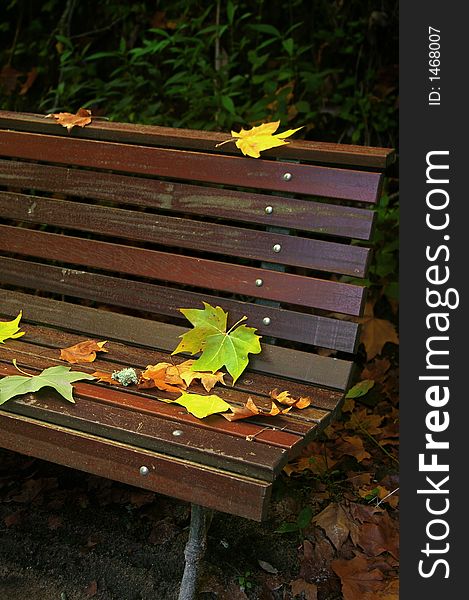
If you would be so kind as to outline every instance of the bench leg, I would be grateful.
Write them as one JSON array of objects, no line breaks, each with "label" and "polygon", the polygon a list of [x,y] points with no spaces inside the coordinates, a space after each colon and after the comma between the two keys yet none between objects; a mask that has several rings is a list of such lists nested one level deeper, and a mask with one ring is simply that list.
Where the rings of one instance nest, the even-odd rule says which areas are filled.
[{"label": "bench leg", "polygon": [[189,537],[185,550],[185,566],[179,594],[178,600],[194,600],[199,572],[200,564],[205,554],[207,529],[211,521],[212,511],[195,504],[191,504],[191,515]]}]

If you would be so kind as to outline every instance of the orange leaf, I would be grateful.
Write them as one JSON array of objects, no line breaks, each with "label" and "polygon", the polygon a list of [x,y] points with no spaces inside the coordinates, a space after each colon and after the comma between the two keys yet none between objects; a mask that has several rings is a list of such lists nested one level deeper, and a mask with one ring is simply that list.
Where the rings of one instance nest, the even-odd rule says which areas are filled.
[{"label": "orange leaf", "polygon": [[224,381],[224,373],[217,371],[214,373],[195,371],[192,370],[192,365],[194,364],[195,360],[190,359],[185,361],[177,366],[178,372],[181,378],[188,387],[189,387],[194,379],[199,379],[201,383],[207,392],[210,392],[212,389],[218,382],[226,385]]},{"label": "orange leaf", "polygon": [[306,600],[317,600],[317,588],[316,584],[307,582],[303,579],[297,579],[291,582],[291,591],[293,596],[295,596],[303,594],[303,598]]},{"label": "orange leaf", "polygon": [[184,383],[181,387],[177,387],[168,383],[166,380],[166,372],[169,367],[173,367],[172,364],[163,362],[156,365],[148,365],[145,370],[141,375],[141,381],[139,384],[139,388],[144,388],[155,387],[163,391],[175,392],[180,393],[182,387],[186,387]]},{"label": "orange leaf", "polygon": [[340,577],[342,585],[342,591],[344,600],[362,600],[365,594],[370,592],[377,593],[383,586],[383,573],[379,570],[375,568],[370,570],[367,559],[363,556],[356,556],[350,560],[339,559],[332,561],[331,566],[335,573]]},{"label": "orange leaf", "polygon": [[69,133],[74,126],[84,127],[89,124],[90,124],[92,120],[91,111],[87,109],[80,108],[75,115],[66,112],[50,114],[45,117],[50,118],[54,118],[56,122],[66,128]]},{"label": "orange leaf", "polygon": [[107,352],[109,351],[103,347],[108,341],[97,342],[96,340],[88,340],[70,347],[60,350],[60,358],[72,364],[84,362],[93,362],[96,358],[96,352]]},{"label": "orange leaf", "polygon": [[376,356],[380,354],[386,342],[391,342],[395,344],[399,344],[399,340],[394,325],[389,321],[375,317],[371,303],[367,303],[364,319],[360,319],[362,326],[361,342],[364,344],[367,355],[367,360],[370,361]]},{"label": "orange leaf", "polygon": [[108,383],[112,385],[121,385],[120,382],[112,378],[112,373],[109,373],[101,371],[96,371],[91,375],[96,378],[97,378],[99,382]]},{"label": "orange leaf", "polygon": [[255,415],[261,414],[261,412],[258,408],[253,401],[250,396],[243,407],[231,406],[231,413],[224,413],[221,415],[227,419],[227,420],[232,421],[243,419],[251,417]]}]

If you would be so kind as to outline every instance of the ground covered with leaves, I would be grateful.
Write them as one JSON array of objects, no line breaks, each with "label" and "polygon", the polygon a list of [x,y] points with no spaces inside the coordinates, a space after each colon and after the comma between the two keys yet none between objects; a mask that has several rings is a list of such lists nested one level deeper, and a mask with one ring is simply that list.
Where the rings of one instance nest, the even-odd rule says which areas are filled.
[{"label": "ground covered with leaves", "polygon": [[[198,600],[398,600],[398,490],[397,471],[398,427],[396,346],[390,339],[390,322],[374,318],[364,330],[368,359],[359,378],[365,382],[358,397],[347,399],[341,416],[287,468],[276,485],[269,519],[263,525],[217,512],[209,531],[208,547]],[[190,509],[188,504],[104,479],[2,450],[0,454],[0,596],[12,600],[151,600],[175,600],[183,568],[183,553],[189,526]]]}]

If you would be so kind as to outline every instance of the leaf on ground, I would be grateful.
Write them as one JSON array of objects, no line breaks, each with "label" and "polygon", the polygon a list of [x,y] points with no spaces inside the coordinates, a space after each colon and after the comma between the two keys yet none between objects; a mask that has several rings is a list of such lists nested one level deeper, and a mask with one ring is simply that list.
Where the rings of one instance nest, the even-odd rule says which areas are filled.
[{"label": "leaf on ground", "polygon": [[363,444],[363,440],[358,436],[345,436],[338,439],[334,451],[338,454],[345,454],[354,457],[358,462],[362,462],[363,460],[371,458],[370,453],[366,451]]},{"label": "leaf on ground", "polygon": [[35,392],[45,387],[51,387],[55,390],[68,401],[74,403],[72,382],[85,379],[90,380],[95,378],[90,374],[74,371],[70,372],[70,367],[60,366],[54,366],[43,370],[39,375],[33,376],[7,376],[0,380],[0,405],[12,398],[16,396]]},{"label": "leaf on ground", "polygon": [[278,574],[278,569],[274,567],[269,563],[260,559],[258,559],[258,563],[261,568],[265,571],[271,574]]},{"label": "leaf on ground", "polygon": [[366,500],[376,499],[378,504],[386,503],[393,508],[397,508],[399,502],[399,498],[398,489],[391,491],[381,485],[371,486],[369,481],[368,484],[358,489],[358,495]]},{"label": "leaf on ground", "polygon": [[227,314],[220,306],[214,307],[204,302],[204,309],[179,309],[195,328],[181,336],[182,340],[172,354],[187,352],[193,355],[202,351],[201,355],[193,364],[191,370],[214,373],[225,366],[232,377],[234,384],[249,363],[248,353],[256,354],[261,352],[260,337],[255,334],[256,329],[244,325],[234,326],[227,332]]},{"label": "leaf on ground", "polygon": [[210,395],[206,396],[202,395],[185,392],[183,392],[179,398],[172,400],[160,398],[160,400],[169,403],[176,403],[185,407],[193,415],[201,419],[213,414],[221,413],[230,409],[230,405],[217,395]]},{"label": "leaf on ground", "polygon": [[339,550],[348,538],[351,529],[355,524],[351,520],[348,513],[344,509],[340,503],[331,503],[326,508],[313,518],[313,522],[324,530],[327,536],[337,550]]},{"label": "leaf on ground", "polygon": [[256,158],[260,157],[260,152],[265,150],[284,145],[289,143],[284,138],[289,137],[303,127],[301,127],[273,135],[280,125],[280,121],[269,123],[265,123],[247,130],[243,129],[239,132],[231,131],[232,138],[216,145],[216,147],[226,143],[234,141],[237,147],[241,150],[244,155]]},{"label": "leaf on ground", "polygon": [[56,113],[46,115],[46,118],[54,118],[56,122],[66,128],[69,133],[73,127],[78,126],[82,128],[91,123],[92,120],[91,111],[87,109],[80,108],[75,115],[66,112]]},{"label": "leaf on ground", "polygon": [[370,569],[367,559],[363,556],[357,556],[350,560],[340,559],[332,561],[331,565],[334,572],[338,575],[341,580],[344,600],[363,600],[364,595],[368,593],[374,594],[383,588],[383,573],[377,568]]},{"label": "leaf on ground", "polygon": [[390,342],[399,345],[399,341],[395,327],[390,321],[383,319],[375,318],[373,311],[372,303],[367,303],[365,311],[365,316],[360,320],[362,324],[362,329],[361,342],[364,344],[367,355],[367,361],[371,360],[381,353],[385,343]]},{"label": "leaf on ground", "polygon": [[307,582],[303,579],[297,579],[291,582],[291,590],[293,597],[300,596],[306,600],[317,600],[317,596],[318,590],[316,584]]},{"label": "leaf on ground", "polygon": [[367,363],[361,374],[362,379],[371,379],[377,382],[383,382],[387,378],[387,374],[391,366],[390,361],[386,358],[377,358],[372,361]]},{"label": "leaf on ground", "polygon": [[120,382],[112,378],[112,373],[110,373],[102,371],[96,371],[91,375],[94,377],[99,381],[97,382],[107,383],[113,385],[122,385]]},{"label": "leaf on ground", "polygon": [[360,410],[356,410],[351,413],[350,418],[345,424],[346,428],[358,431],[363,430],[372,435],[380,434],[382,431],[381,427],[384,419],[383,415],[372,413],[368,414],[368,409],[364,408]]},{"label": "leaf on ground", "polygon": [[60,358],[72,364],[85,362],[92,363],[96,358],[96,352],[109,352],[104,346],[108,341],[97,342],[96,340],[86,340],[70,347],[61,349],[60,354]]},{"label": "leaf on ground", "polygon": [[316,475],[323,476],[337,464],[339,458],[332,454],[328,446],[322,442],[316,442],[314,441],[309,444],[305,450],[305,455],[287,464],[284,468],[284,470],[289,477],[294,473],[299,473],[306,470],[310,471]]},{"label": "leaf on ground", "polygon": [[397,522],[391,518],[388,512],[383,509],[373,515],[373,522],[366,522],[360,525],[358,531],[357,544],[370,556],[377,556],[384,552],[389,552],[394,558],[399,559],[399,534]]},{"label": "leaf on ground", "polygon": [[19,322],[22,316],[22,311],[20,311],[18,315],[14,320],[5,322],[4,321],[0,322],[0,343],[4,343],[5,339],[16,339],[24,335],[26,333],[19,330]]},{"label": "leaf on ground", "polygon": [[352,399],[357,398],[363,396],[367,394],[369,390],[373,388],[375,383],[373,380],[363,380],[358,383],[351,388],[349,390],[346,395],[346,399]]}]

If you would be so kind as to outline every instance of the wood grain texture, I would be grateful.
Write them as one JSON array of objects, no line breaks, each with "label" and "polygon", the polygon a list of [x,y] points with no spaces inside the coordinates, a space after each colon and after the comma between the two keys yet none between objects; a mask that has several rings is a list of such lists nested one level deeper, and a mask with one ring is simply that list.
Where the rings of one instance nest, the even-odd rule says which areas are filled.
[{"label": "wood grain texture", "polygon": [[[103,339],[112,339],[126,343],[172,351],[177,345],[179,336],[189,329],[135,317],[49,299],[18,292],[14,292],[0,289],[0,313],[13,318],[23,308],[23,321],[55,326],[65,330],[79,332],[91,336],[98,336]],[[265,344],[261,354],[253,357],[250,362],[250,369],[266,374],[277,375],[341,391],[347,388],[352,372],[353,362],[321,356],[311,353]]]},{"label": "wood grain texture", "polygon": [[[335,204],[272,195],[171,182],[106,172],[101,172],[0,159],[0,184],[25,189],[32,189],[117,203],[205,217],[220,218],[229,220],[295,229],[329,235],[366,240],[370,239],[375,214],[372,210]],[[272,212],[265,213],[266,206],[272,206]]]},{"label": "wood grain texture", "polygon": [[[0,134],[0,155],[34,160],[40,157],[47,157],[48,162],[103,169],[129,173],[227,185],[282,192],[312,195],[371,203],[375,203],[380,195],[383,176],[379,173],[292,163],[285,165],[280,162],[234,156],[217,155],[198,152],[121,144],[116,143],[2,130]],[[290,180],[283,179],[287,168],[291,176]]]},{"label": "wood grain texture", "polygon": [[[205,259],[111,243],[80,238],[4,225],[0,225],[0,251],[57,261],[78,267],[88,267],[186,285],[267,299],[358,316],[362,310],[365,292],[365,287],[348,284]],[[261,287],[256,284],[257,280],[263,281]]]},{"label": "wood grain texture", "polygon": [[[74,128],[72,135],[80,138],[104,140],[148,145],[152,144],[177,148],[185,148],[222,153],[240,153],[235,147],[226,145],[216,149],[216,144],[228,139],[229,134],[203,131],[123,123],[95,122],[84,128]],[[324,163],[340,164],[384,169],[395,161],[395,153],[393,149],[307,141],[292,139],[289,144],[263,153],[266,157],[283,158],[290,160],[318,161]],[[0,127],[11,129],[66,136],[67,132],[51,120],[44,119],[44,115],[0,111]]]},{"label": "wood grain texture", "polygon": [[[55,425],[35,421],[29,418],[0,411],[1,447],[128,484],[199,504],[206,507],[260,521],[265,518],[271,491],[271,483],[237,475],[198,464],[192,461],[183,460],[120,443]],[[148,467],[150,475],[143,477],[138,473],[142,464]]]},{"label": "wood grain texture", "polygon": [[[362,247],[305,238],[194,220],[113,208],[88,204],[0,191],[0,217],[34,223],[54,225],[62,228],[82,231],[134,241],[143,241],[173,248],[180,248],[263,261],[359,277],[365,277],[369,258],[370,250]],[[279,252],[273,251],[277,246],[281,248]]]},{"label": "wood grain texture", "polygon": [[[220,306],[229,313],[231,321],[236,322],[244,316],[248,316],[249,324],[257,329],[260,335],[269,336],[351,353],[355,352],[359,337],[359,328],[357,323],[251,303],[238,301],[221,297],[147,283],[127,280],[122,278],[82,271],[78,272],[60,267],[5,257],[0,257],[0,279],[4,284],[58,293],[67,296],[94,301],[99,303],[143,311],[148,314],[165,315],[179,319],[181,324],[188,323],[178,309],[182,307],[201,307],[204,300],[215,306]],[[263,323],[264,318],[270,318],[269,326]]]}]

